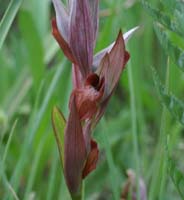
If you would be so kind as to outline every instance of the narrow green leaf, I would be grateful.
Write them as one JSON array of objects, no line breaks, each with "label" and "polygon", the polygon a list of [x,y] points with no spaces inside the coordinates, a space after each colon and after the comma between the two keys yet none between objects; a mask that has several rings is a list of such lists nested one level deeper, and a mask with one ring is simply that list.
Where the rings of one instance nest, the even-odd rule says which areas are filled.
[{"label": "narrow green leaf", "polygon": [[176,17],[177,19],[176,13],[178,13],[184,16],[184,4],[183,0],[163,0],[159,2],[162,4],[162,5],[165,11],[170,14]]},{"label": "narrow green leaf", "polygon": [[161,23],[167,27],[171,27],[171,21],[168,15],[167,15],[160,10],[154,7],[150,4],[147,2],[143,0],[142,3],[142,4],[145,9],[153,18]]},{"label": "narrow green leaf", "polygon": [[0,50],[2,46],[7,35],[13,21],[20,7],[23,0],[11,0],[5,13],[1,21],[0,22]]},{"label": "narrow green leaf", "polygon": [[169,38],[167,33],[165,29],[158,24],[155,24],[154,29],[155,27],[155,31],[160,42],[164,49],[168,54],[176,65],[183,71],[184,71],[184,50],[183,50],[180,48],[179,48],[173,44]]},{"label": "narrow green leaf", "polygon": [[166,11],[170,12],[171,13],[172,12],[173,13],[176,8],[177,1],[175,0],[162,0],[164,1],[160,1],[160,2]]},{"label": "narrow green leaf", "polygon": [[63,166],[64,158],[64,152],[62,148],[64,148],[64,131],[66,123],[65,119],[63,115],[59,109],[55,106],[53,109],[52,114],[52,123],[54,131],[55,137],[57,144],[59,152],[60,158]]},{"label": "narrow green leaf", "polygon": [[44,68],[44,50],[42,44],[42,42],[37,29],[32,18],[31,14],[27,11],[21,11],[19,15],[19,26],[27,48],[28,58],[28,62],[31,68],[31,70],[33,77],[36,82],[35,85],[38,85],[43,76]]},{"label": "narrow green leaf", "polygon": [[168,168],[169,174],[174,184],[175,185],[178,192],[183,200],[184,200],[184,176],[180,170],[178,169],[176,165],[172,159],[169,159],[169,164]]},{"label": "narrow green leaf", "polygon": [[[157,21],[172,31],[176,32],[178,34],[183,37],[184,36],[184,32],[182,30],[180,26],[181,24],[181,20],[178,21],[178,20],[173,17],[172,17],[168,14],[167,14],[161,10],[158,9],[154,7],[150,4],[147,2],[143,0],[142,0],[142,4],[145,9],[154,19],[155,20]],[[181,15],[179,15],[177,16],[181,18]],[[182,23],[183,25],[183,20]]]},{"label": "narrow green leaf", "polygon": [[107,129],[107,124],[104,118],[102,120],[102,125],[104,128],[100,136],[103,143],[107,159],[107,161],[109,169],[109,180],[111,184],[112,193],[113,193],[114,200],[118,200],[120,195],[120,191],[119,188],[120,184],[119,173],[115,164],[113,156],[111,150],[111,145],[109,139],[105,133]]},{"label": "narrow green leaf", "polygon": [[154,82],[156,87],[158,91],[161,98],[162,103],[165,105],[175,119],[181,123],[183,126],[184,124],[184,103],[177,98],[173,95],[166,92],[165,88],[161,82],[159,77],[155,69],[153,68],[152,67]]}]

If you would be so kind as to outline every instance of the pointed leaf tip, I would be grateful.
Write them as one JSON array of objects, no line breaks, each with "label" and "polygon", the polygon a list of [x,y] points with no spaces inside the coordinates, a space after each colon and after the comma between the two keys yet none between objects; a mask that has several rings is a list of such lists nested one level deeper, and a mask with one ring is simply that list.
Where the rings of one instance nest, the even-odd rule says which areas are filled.
[{"label": "pointed leaf tip", "polygon": [[66,124],[65,118],[64,117],[62,113],[57,106],[54,106],[52,112],[52,124],[54,132],[54,134],[57,144],[59,152],[60,159],[62,163],[62,168],[64,163],[64,161],[63,163],[64,159],[64,132]]},{"label": "pointed leaf tip", "polygon": [[125,33],[124,32],[123,37],[126,44],[128,41],[136,31],[139,31],[137,30],[141,27],[139,26],[137,26],[131,29]]},{"label": "pointed leaf tip", "polygon": [[[115,44],[115,42],[112,43],[107,47],[103,49],[96,54],[95,55],[93,59],[93,71],[95,71],[99,66],[102,59],[105,55],[105,54],[110,52]],[[137,26],[133,28],[124,34],[123,33],[123,38],[125,43],[125,45],[132,36],[132,35],[141,27]],[[122,35],[121,31],[121,29],[119,33],[120,34]]]}]

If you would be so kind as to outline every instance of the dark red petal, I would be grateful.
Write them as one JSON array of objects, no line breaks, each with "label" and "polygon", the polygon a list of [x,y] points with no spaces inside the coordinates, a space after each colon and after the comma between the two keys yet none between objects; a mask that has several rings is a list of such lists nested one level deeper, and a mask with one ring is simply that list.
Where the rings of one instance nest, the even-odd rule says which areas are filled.
[{"label": "dark red petal", "polygon": [[[113,47],[115,43],[114,41],[112,44],[111,44],[107,47],[103,49],[96,54],[94,55],[93,60],[93,70],[91,71],[96,71],[98,68],[102,59],[105,55],[105,54],[110,52]],[[132,36],[139,28],[140,27],[134,27],[123,35],[123,39],[124,39],[125,43],[125,45]]]},{"label": "dark red petal", "polygon": [[104,81],[103,79],[99,80],[99,78],[97,74],[90,74],[87,78],[84,84],[85,85],[80,88],[77,88],[73,90],[73,95],[77,96],[76,97],[76,104],[79,115],[81,120],[87,119],[91,119],[96,113],[98,108],[98,104],[103,95],[104,91]]},{"label": "dark red petal", "polygon": [[88,156],[87,161],[83,170],[82,178],[84,179],[87,175],[95,169],[98,161],[99,152],[97,144],[94,140],[91,140],[91,150]]},{"label": "dark red petal", "polygon": [[107,77],[105,77],[105,86],[107,81],[110,87],[108,93],[109,91],[109,94],[113,91],[118,82],[122,71],[125,65],[124,66],[125,59],[124,61],[125,55],[125,46],[123,38],[122,33],[120,32],[115,43],[115,44],[109,54],[109,59],[110,65],[108,70],[109,72]]},{"label": "dark red petal", "polygon": [[68,59],[73,63],[76,63],[75,59],[67,42],[66,42],[62,36],[59,32],[58,27],[57,29],[56,19],[54,19],[56,18],[52,19],[52,33],[55,38],[63,51],[63,52]]},{"label": "dark red petal", "polygon": [[76,96],[72,95],[70,112],[65,132],[64,153],[64,172],[67,185],[71,194],[76,194],[80,188],[82,179],[82,171],[87,158],[87,155],[85,141],[83,134],[81,123],[79,117],[79,115],[76,108],[75,97]]},{"label": "dark red petal", "polygon": [[89,119],[93,117],[93,116],[97,111],[97,104],[100,98],[102,97],[103,93],[98,91],[94,88],[90,86],[86,86],[81,89],[77,89],[72,93],[76,95],[76,101],[77,109],[79,113],[80,118],[81,120],[85,119]]},{"label": "dark red petal", "polygon": [[93,56],[93,29],[91,16],[89,4],[88,0],[78,0],[72,2],[71,12],[70,27],[70,40],[69,38],[70,43],[70,47],[74,56],[75,56],[83,78],[86,78],[90,71],[90,68],[92,64]]},{"label": "dark red petal", "polygon": [[106,54],[102,60],[100,66],[96,72],[96,73],[105,78],[105,89],[104,94],[100,103],[98,110],[95,117],[94,124],[97,124],[100,119],[104,113],[109,100],[113,93],[118,83],[121,73],[125,66],[129,58],[130,57],[128,52],[126,51],[125,50],[124,42],[123,40],[122,33],[120,32],[114,45],[112,49],[109,54],[107,52]]},{"label": "dark red petal", "polygon": [[84,126],[83,127],[83,131],[86,145],[87,153],[88,155],[91,149],[91,139],[92,129],[91,131],[92,125],[92,119],[88,119],[90,120],[85,120]]},{"label": "dark red petal", "polygon": [[125,51],[124,61],[124,65],[126,65],[126,64],[130,58],[130,56],[129,52]]},{"label": "dark red petal", "polygon": [[109,54],[106,54],[101,63],[100,69],[98,69],[98,72],[100,76],[104,76],[105,78],[105,96],[102,98],[104,99],[108,97],[108,95],[112,94],[120,78],[121,73],[129,57],[125,50],[124,39],[123,41],[122,33],[120,32],[112,49]]}]

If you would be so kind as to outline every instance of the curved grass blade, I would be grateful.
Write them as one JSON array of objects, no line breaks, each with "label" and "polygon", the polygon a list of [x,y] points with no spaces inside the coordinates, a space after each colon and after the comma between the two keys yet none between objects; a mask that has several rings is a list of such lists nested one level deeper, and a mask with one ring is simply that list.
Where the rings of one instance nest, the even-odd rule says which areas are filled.
[{"label": "curved grass blade", "polygon": [[64,117],[60,110],[56,106],[53,108],[52,115],[52,124],[54,131],[55,138],[57,143],[58,148],[61,162],[62,162],[62,166],[63,168],[64,160],[64,132],[66,124],[65,118]]},{"label": "curved grass blade", "polygon": [[[12,176],[10,181],[16,192],[18,188],[18,186],[19,185],[15,184],[19,182],[22,171],[23,168],[28,161],[29,156],[28,158],[27,154],[32,143],[34,137],[38,129],[46,109],[47,109],[48,105],[53,94],[55,88],[58,82],[61,75],[62,75],[63,69],[61,66],[59,66],[56,71],[53,77],[49,87],[47,93],[43,99],[43,102],[41,106],[37,112],[37,115],[35,112],[37,108],[37,102],[36,100],[35,108],[33,108],[33,113],[32,117],[30,121],[29,128],[27,129],[27,133],[28,137],[23,144],[21,148],[21,154],[18,160]],[[40,97],[40,91],[37,98],[39,101]],[[66,60],[64,60],[62,64],[64,65],[64,64]]]},{"label": "curved grass blade", "polygon": [[180,33],[184,33],[184,2],[181,0],[162,0],[164,1],[160,1],[160,2],[162,5],[165,11],[171,15],[173,20],[172,21],[172,25],[173,29],[177,29]]},{"label": "curved grass blade", "polygon": [[21,10],[19,13],[19,24],[20,30],[24,40],[28,54],[28,63],[31,69],[31,70],[35,83],[36,86],[39,85],[40,81],[43,76],[44,68],[45,70],[44,61],[44,52],[40,36],[39,37],[39,33],[34,23],[33,18],[29,12]]},{"label": "curved grass blade", "polygon": [[183,50],[180,48],[179,48],[172,43],[167,34],[165,29],[159,25],[157,24],[155,24],[154,27],[155,31],[160,42],[164,49],[168,54],[176,65],[183,71],[184,71],[184,50]]},{"label": "curved grass blade", "polygon": [[0,50],[2,46],[7,35],[13,21],[20,7],[22,2],[24,1],[22,0],[11,0],[7,9],[6,10],[6,11],[0,23]]},{"label": "curved grass blade", "polygon": [[176,165],[172,159],[169,159],[169,166],[168,168],[169,174],[174,184],[175,185],[178,192],[183,200],[184,200],[184,189],[183,191],[184,185],[184,176],[180,170],[178,169]]},{"label": "curved grass blade", "polygon": [[163,103],[170,112],[174,118],[178,121],[183,125],[184,125],[184,103],[176,97],[174,95],[167,93],[164,86],[161,82],[159,77],[155,69],[153,68],[152,67],[153,76],[155,85],[158,91],[161,98],[162,103]]}]

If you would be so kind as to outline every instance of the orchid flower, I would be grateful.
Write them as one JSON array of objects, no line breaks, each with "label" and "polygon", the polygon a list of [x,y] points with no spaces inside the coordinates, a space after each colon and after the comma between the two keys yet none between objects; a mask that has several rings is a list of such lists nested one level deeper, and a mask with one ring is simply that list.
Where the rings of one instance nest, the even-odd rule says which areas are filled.
[{"label": "orchid flower", "polygon": [[[70,97],[69,108],[70,112],[66,124],[64,131],[64,142],[58,140],[58,134],[56,128],[56,121],[53,113],[53,125],[60,152],[66,182],[69,190],[72,196],[76,196],[80,193],[82,181],[90,172],[96,168],[99,150],[97,144],[92,138],[92,131],[104,113],[107,105],[119,81],[121,73],[130,57],[128,52],[125,49],[125,43],[138,27],[132,29],[123,35],[121,31],[119,33],[115,42],[95,55],[93,55],[98,31],[98,14],[99,0],[69,0],[67,7],[59,0],[53,0],[56,16],[52,21],[52,33],[66,57],[73,63],[72,71],[73,89]],[[65,120],[62,114],[60,118]]]}]

